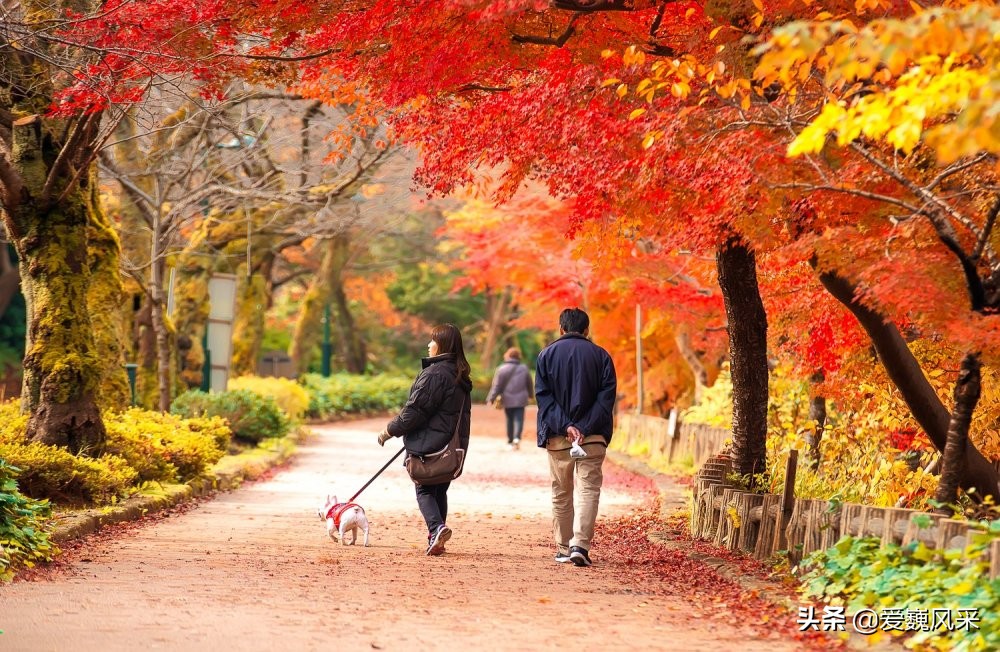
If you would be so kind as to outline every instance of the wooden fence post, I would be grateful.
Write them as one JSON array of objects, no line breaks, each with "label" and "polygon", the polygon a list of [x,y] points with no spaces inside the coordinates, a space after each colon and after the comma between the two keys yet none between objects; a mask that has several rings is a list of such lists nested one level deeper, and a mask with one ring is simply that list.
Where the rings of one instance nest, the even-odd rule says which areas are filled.
[{"label": "wooden fence post", "polygon": [[794,489],[797,467],[798,449],[791,449],[786,462],[785,479],[784,488],[778,517],[775,550],[785,549],[786,539],[785,531],[792,513],[794,506]]}]

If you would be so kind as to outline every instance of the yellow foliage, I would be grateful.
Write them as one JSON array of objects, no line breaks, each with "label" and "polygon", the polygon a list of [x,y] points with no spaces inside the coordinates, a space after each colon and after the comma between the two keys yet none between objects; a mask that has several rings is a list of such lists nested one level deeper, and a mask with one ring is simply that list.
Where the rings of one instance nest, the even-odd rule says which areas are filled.
[{"label": "yellow foliage", "polygon": [[294,381],[286,378],[270,377],[242,376],[229,381],[228,390],[248,390],[260,396],[272,398],[289,419],[299,422],[309,407],[309,395],[305,388]]},{"label": "yellow foliage", "polygon": [[175,415],[133,408],[121,413],[106,413],[104,417],[107,433],[107,451],[123,458],[138,472],[140,481],[155,480],[169,482],[184,481],[200,475],[225,455],[229,442],[230,432],[224,420],[219,417],[184,419]]},{"label": "yellow foliage", "polygon": [[[762,55],[755,76],[764,87],[777,81],[789,92],[802,90],[814,81],[799,71],[819,72],[824,86],[816,90],[833,94],[807,129],[789,147],[790,156],[820,151],[828,135],[835,135],[839,145],[845,145],[861,134],[909,153],[922,140],[934,149],[942,163],[980,152],[1000,153],[1000,39],[1000,8],[990,2],[969,2],[965,7],[932,7],[904,19],[875,19],[860,29],[845,19],[790,23],[775,30],[768,42],[755,51]],[[855,82],[863,82],[865,94],[857,96]],[[859,8],[871,8],[871,2],[859,0]]]},{"label": "yellow foliage", "polygon": [[0,404],[0,444],[23,441],[25,431],[27,426],[28,418],[27,414],[21,414],[18,401],[14,400],[10,400]]}]

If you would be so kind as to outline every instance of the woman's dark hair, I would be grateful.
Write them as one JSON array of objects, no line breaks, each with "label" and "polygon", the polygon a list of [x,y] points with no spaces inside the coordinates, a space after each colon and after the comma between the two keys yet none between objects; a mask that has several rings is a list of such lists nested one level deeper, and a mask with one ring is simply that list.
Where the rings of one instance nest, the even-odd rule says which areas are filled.
[{"label": "woman's dark hair", "polygon": [[565,333],[570,333],[583,334],[589,327],[589,318],[586,312],[578,308],[566,308],[560,315],[559,321],[560,327]]},{"label": "woman's dark hair", "polygon": [[465,355],[461,333],[455,325],[449,323],[437,326],[431,331],[431,339],[438,344],[438,355],[452,353],[456,354],[457,377],[456,382],[463,379],[470,380],[471,367]]},{"label": "woman's dark hair", "polygon": [[521,357],[520,350],[516,347],[511,347],[507,349],[504,355],[504,359],[509,360],[513,360],[520,361]]}]

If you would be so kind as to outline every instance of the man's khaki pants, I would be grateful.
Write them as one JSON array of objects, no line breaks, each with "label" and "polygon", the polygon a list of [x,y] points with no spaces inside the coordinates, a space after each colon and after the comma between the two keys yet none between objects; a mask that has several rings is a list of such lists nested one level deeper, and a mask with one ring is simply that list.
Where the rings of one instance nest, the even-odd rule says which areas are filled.
[{"label": "man's khaki pants", "polygon": [[553,531],[558,553],[568,554],[570,546],[577,546],[590,551],[598,510],[603,476],[602,467],[606,454],[606,440],[600,435],[589,435],[584,438],[583,447],[587,454],[585,458],[572,458],[570,454],[571,443],[564,437],[549,438],[546,443],[549,458],[550,474],[552,485]]}]

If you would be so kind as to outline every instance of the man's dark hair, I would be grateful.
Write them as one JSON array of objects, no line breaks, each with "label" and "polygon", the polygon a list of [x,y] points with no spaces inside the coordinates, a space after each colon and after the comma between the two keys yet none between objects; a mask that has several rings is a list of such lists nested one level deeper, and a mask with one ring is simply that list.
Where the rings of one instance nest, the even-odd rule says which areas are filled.
[{"label": "man's dark hair", "polygon": [[572,333],[583,334],[589,327],[589,318],[586,312],[578,308],[567,308],[560,313],[559,324],[561,329],[566,333]]}]

